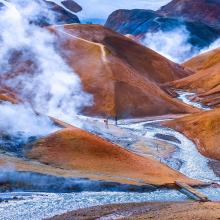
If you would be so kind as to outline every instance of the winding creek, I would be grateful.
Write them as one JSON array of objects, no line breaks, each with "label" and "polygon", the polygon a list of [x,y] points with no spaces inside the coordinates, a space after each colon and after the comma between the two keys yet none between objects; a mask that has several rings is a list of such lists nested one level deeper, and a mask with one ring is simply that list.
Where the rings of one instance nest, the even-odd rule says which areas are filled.
[{"label": "winding creek", "polygon": [[[166,189],[159,189],[152,192],[137,193],[139,192],[89,192],[67,193],[44,193],[22,192],[0,193],[0,199],[3,199],[0,203],[0,220],[6,219],[10,220],[15,219],[23,220],[32,219],[41,219],[63,213],[68,211],[92,206],[116,203],[142,202],[151,201],[185,201],[190,199],[176,190]],[[220,183],[220,178],[216,176],[208,164],[210,161],[199,153],[194,143],[180,133],[168,128],[161,126],[158,121],[132,122],[126,121],[119,121],[119,128],[126,131],[131,138],[124,138],[123,140],[110,134],[102,134],[102,136],[112,141],[121,145],[130,150],[137,151],[133,148],[133,144],[138,138],[143,137],[153,143],[162,142],[174,146],[175,150],[165,157],[154,156],[155,158],[186,175],[192,178],[198,179],[207,182],[211,182]],[[206,194],[211,200],[219,200],[220,196],[220,189],[209,186],[198,190]],[[179,99],[186,103],[205,110],[210,110],[206,107],[201,105],[201,104],[193,102],[188,98],[194,94],[181,91],[178,91]],[[153,150],[161,151],[156,144],[152,144],[152,148],[158,148]],[[101,130],[95,130],[94,132],[101,135]]]}]

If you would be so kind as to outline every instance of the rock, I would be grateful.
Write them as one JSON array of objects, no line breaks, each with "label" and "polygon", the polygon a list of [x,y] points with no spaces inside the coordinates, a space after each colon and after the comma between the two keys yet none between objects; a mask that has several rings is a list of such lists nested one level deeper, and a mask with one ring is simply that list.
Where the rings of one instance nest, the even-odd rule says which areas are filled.
[{"label": "rock", "polygon": [[159,133],[155,134],[155,137],[159,139],[168,141],[173,142],[179,144],[181,144],[181,141],[175,137],[170,135],[162,134]]},{"label": "rock", "polygon": [[70,0],[65,0],[61,2],[66,8],[75,13],[80,12],[82,9],[83,8],[74,1]]}]

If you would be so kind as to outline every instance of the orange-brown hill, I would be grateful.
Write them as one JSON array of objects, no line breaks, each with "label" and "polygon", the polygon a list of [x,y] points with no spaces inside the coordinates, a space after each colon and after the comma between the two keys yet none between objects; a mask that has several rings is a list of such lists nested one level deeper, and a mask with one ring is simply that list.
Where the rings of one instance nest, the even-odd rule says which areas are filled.
[{"label": "orange-brown hill", "polygon": [[[84,47],[95,43],[98,48],[103,47],[104,51],[100,51],[105,53],[107,59],[114,57],[120,59],[120,61],[126,64],[135,71],[146,78],[157,83],[163,83],[171,81],[191,75],[193,71],[186,70],[181,66],[167,59],[159,54],[128,38],[109,29],[99,25],[77,24],[69,24],[71,25],[57,26],[53,26],[53,28],[63,35],[67,37],[74,44],[74,37],[77,41],[77,36],[78,38],[77,44],[81,44],[84,43]],[[110,63],[115,60],[105,60]]]},{"label": "orange-brown hill", "polygon": [[201,154],[202,154],[207,157],[214,159],[220,160],[220,109],[217,108],[217,109],[209,111],[194,114],[167,122],[162,123],[167,126],[175,129],[180,132],[184,133],[187,137],[193,140],[197,146]]},{"label": "orange-brown hill", "polygon": [[184,66],[191,69],[197,73],[190,76],[180,80],[174,81],[176,82],[171,83],[171,87],[175,87],[175,88],[187,90],[195,92],[198,94],[197,100],[200,101],[206,105],[213,107],[218,107],[220,103],[220,48],[219,48],[203,54],[193,58],[185,63]]},{"label": "orange-brown hill", "polygon": [[31,146],[28,146],[26,154],[29,158],[38,160],[39,161],[56,167],[82,172],[80,173],[90,174],[92,178],[129,184],[142,185],[146,184],[163,185],[173,185],[175,181],[182,181],[191,184],[197,184],[199,183],[186,177],[182,174],[155,160],[148,157],[139,156],[126,150],[99,137],[78,128],[67,128],[50,135],[49,136],[38,141]]},{"label": "orange-brown hill", "polygon": [[[57,47],[65,60],[74,71],[80,76],[84,90],[93,95],[94,99],[93,105],[84,109],[84,114],[95,116],[105,116],[123,118],[133,117],[156,116],[168,114],[175,114],[190,113],[197,110],[180,102],[172,98],[163,90],[161,84],[169,82],[187,76],[193,72],[184,69],[183,67],[168,60],[157,53],[139,44],[128,38],[99,25],[87,25],[73,24],[62,26],[53,26],[49,29],[52,33],[56,33]],[[10,77],[15,77],[20,74],[36,74],[36,70],[38,66],[31,51],[23,50],[25,51],[16,51],[12,53],[10,69],[9,73],[2,74],[5,78],[0,78],[1,85]],[[11,91],[17,92],[12,84]],[[32,94],[26,94],[30,100]]]},{"label": "orange-brown hill", "polygon": [[192,71],[187,71],[182,67],[168,60],[157,53],[137,43],[130,39],[101,26],[95,25],[67,25],[63,26],[56,26],[52,28],[58,33],[58,39],[61,45],[64,58],[80,77],[85,90],[94,96],[94,105],[84,111],[88,114],[93,115],[127,117],[136,117],[162,115],[172,113],[185,113],[195,111],[195,110],[173,99],[169,96],[160,88],[160,84],[184,77],[189,75]]}]

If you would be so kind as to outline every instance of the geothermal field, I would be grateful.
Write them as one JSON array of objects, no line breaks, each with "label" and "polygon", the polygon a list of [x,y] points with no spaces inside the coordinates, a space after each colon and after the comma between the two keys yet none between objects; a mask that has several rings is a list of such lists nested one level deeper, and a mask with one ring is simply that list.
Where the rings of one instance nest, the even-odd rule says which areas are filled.
[{"label": "geothermal field", "polygon": [[102,0],[0,0],[0,167],[0,220],[82,220],[95,219],[104,220],[127,219],[182,220],[220,220],[220,0],[120,0],[116,1]]}]

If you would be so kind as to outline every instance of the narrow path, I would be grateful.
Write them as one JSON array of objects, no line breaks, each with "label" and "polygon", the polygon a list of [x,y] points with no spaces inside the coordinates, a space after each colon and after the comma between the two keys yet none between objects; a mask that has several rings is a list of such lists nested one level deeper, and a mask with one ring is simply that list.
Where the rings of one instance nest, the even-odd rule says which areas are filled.
[{"label": "narrow path", "polygon": [[[104,45],[100,43],[96,43],[85,39],[80,37],[78,37],[63,30],[65,30],[64,28],[60,29],[62,28],[57,28],[56,27],[59,27],[59,25],[53,25],[55,26],[52,26],[56,28],[57,31],[66,35],[70,37],[84,42],[90,44],[94,45],[99,47],[102,55],[102,61],[105,63],[109,62],[107,61],[107,57],[105,49],[105,46]],[[72,23],[71,25],[73,25]]]}]

